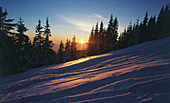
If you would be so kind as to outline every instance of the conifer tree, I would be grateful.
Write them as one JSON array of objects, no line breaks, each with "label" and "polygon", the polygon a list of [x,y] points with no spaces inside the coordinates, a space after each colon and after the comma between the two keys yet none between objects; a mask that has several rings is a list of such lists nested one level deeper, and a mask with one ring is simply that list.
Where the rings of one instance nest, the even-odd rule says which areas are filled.
[{"label": "conifer tree", "polygon": [[70,54],[70,42],[67,38],[65,49],[65,53],[64,57],[65,55],[64,59],[66,59],[63,61],[67,61],[65,62],[70,61],[70,57],[71,59]]},{"label": "conifer tree", "polygon": [[104,37],[105,39],[104,35],[105,31],[104,33],[103,22],[101,21],[99,33],[99,53],[104,53]]},{"label": "conifer tree", "polygon": [[170,10],[169,6],[170,4],[166,4],[164,15],[164,21],[165,19],[164,26],[165,30],[163,31],[164,37],[166,37],[170,36]]},{"label": "conifer tree", "polygon": [[16,26],[17,26],[17,30],[21,36],[24,32],[28,31],[28,30],[23,23],[24,22],[22,18],[20,18]]},{"label": "conifer tree", "polygon": [[72,40],[71,47],[71,52],[70,50],[71,54],[71,60],[73,60],[77,59],[77,47],[75,35]]},{"label": "conifer tree", "polygon": [[123,45],[122,47],[123,43],[123,35],[122,32],[119,36],[118,43],[118,49],[122,49]]},{"label": "conifer tree", "polygon": [[139,19],[137,19],[136,23],[133,27],[133,45],[140,43],[139,42],[139,35],[140,31],[139,26]]},{"label": "conifer tree", "polygon": [[107,52],[111,51],[112,47],[111,49],[112,46],[113,48],[111,39],[112,37],[112,31],[113,27],[112,29],[113,23],[113,16],[111,14],[110,18],[107,30],[105,41],[105,52]]},{"label": "conifer tree", "polygon": [[99,34],[98,27],[98,23],[96,23],[96,27],[94,33],[94,43],[95,47],[94,45],[95,49],[94,47],[95,51],[95,54],[99,54]]},{"label": "conifer tree", "polygon": [[118,43],[119,49],[121,49],[127,47],[128,39],[126,27],[123,32],[123,34],[122,32],[119,38],[120,41]]},{"label": "conifer tree", "polygon": [[132,22],[130,21],[129,25],[128,25],[126,34],[127,36],[127,45],[126,43],[127,47],[132,45],[132,41],[133,43],[132,38]]},{"label": "conifer tree", "polygon": [[140,43],[146,41],[147,39],[147,30],[148,16],[148,12],[146,12],[145,17],[141,26],[140,31]]},{"label": "conifer tree", "polygon": [[64,46],[61,40],[60,45],[58,52],[59,61],[60,63],[64,62]]},{"label": "conifer tree", "polygon": [[16,60],[18,61],[18,65],[20,68],[26,65],[28,61],[29,57],[29,52],[31,44],[28,36],[27,36],[23,33],[26,32],[28,30],[23,23],[24,21],[22,19],[21,17],[16,25],[17,30],[19,33],[20,34],[16,34],[16,45],[17,53]]},{"label": "conifer tree", "polygon": [[13,29],[14,29],[14,27],[16,24],[11,23],[15,20],[13,19],[7,19],[6,17],[8,14],[6,8],[4,13],[1,6],[0,8],[0,28],[1,32],[2,30],[7,32],[8,30],[8,32]]},{"label": "conifer tree", "polygon": [[155,19],[156,21],[156,17],[154,16],[152,17],[151,15],[151,18],[149,20],[147,30],[147,41],[156,39],[154,37],[154,36],[156,32],[155,33],[156,29],[156,24]]},{"label": "conifer tree", "polygon": [[118,22],[117,18],[115,18],[113,24],[113,43],[112,41],[113,46],[113,50],[116,50],[117,48],[117,44],[118,30]]},{"label": "conifer tree", "polygon": [[0,56],[1,54],[0,61],[0,77],[6,76],[11,74],[19,72],[17,70],[18,68],[16,64],[17,63],[16,60],[16,56],[15,41],[13,37],[14,35],[15,37],[15,33],[14,33],[9,36],[8,34],[12,32],[9,31],[15,28],[13,27],[17,24],[13,24],[12,21],[15,19],[7,19],[7,15],[8,15],[6,8],[4,12],[3,11],[2,7],[0,7],[0,40],[1,38],[0,43]]},{"label": "conifer tree", "polygon": [[41,20],[39,18],[38,23],[38,25],[36,25],[36,30],[35,31],[37,34],[36,33],[34,39],[33,44],[36,46],[38,46],[43,44],[43,39],[42,35],[43,31],[42,32],[43,27],[41,25]]},{"label": "conifer tree", "polygon": [[[147,41],[158,39],[164,38],[168,36],[170,36],[170,19],[170,14],[169,5],[166,5],[165,9],[164,6],[162,7],[158,16],[157,21],[155,16],[151,16],[148,23],[148,12],[146,12],[144,20],[139,24],[139,20],[137,20],[137,23],[132,26],[131,23],[128,27],[126,32],[126,30],[122,33],[121,34],[119,38],[118,45],[119,43],[119,48],[125,48],[125,47],[133,45]],[[126,46],[123,44],[127,44]]]},{"label": "conifer tree", "polygon": [[49,36],[51,36],[51,32],[49,28],[50,27],[49,22],[47,17],[46,22],[46,24],[44,30],[45,28],[44,33],[45,38],[44,36],[45,39],[45,43],[48,49],[50,49],[51,46],[52,48],[53,43],[52,45],[52,41],[49,40]]},{"label": "conifer tree", "polygon": [[162,7],[159,14],[157,19],[156,32],[157,35],[156,36],[157,40],[159,38],[162,38],[162,33],[163,35],[162,29],[164,25],[164,6],[162,6]]},{"label": "conifer tree", "polygon": [[92,27],[91,33],[89,39],[87,49],[87,55],[90,56],[95,54],[95,46],[94,42],[95,44],[94,37],[94,28]]},{"label": "conifer tree", "polygon": [[[44,32],[42,29],[44,28],[41,26],[41,22],[39,19],[38,24],[36,27],[36,33],[38,33],[34,38],[33,53],[32,58],[33,62],[32,66],[33,65],[36,67],[46,65],[52,64],[56,62],[56,55],[54,51],[52,49],[52,41],[49,40],[49,36],[51,36],[51,33],[49,28],[50,26],[48,21],[48,17],[46,20],[46,24],[44,30],[45,28]],[[41,35],[43,32],[43,36]]]}]

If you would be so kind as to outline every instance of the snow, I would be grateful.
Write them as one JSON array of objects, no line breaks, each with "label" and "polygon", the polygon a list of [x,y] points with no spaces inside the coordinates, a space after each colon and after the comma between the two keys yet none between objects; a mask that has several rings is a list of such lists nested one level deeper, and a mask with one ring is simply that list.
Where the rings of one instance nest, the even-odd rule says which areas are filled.
[{"label": "snow", "polygon": [[170,102],[170,63],[170,36],[169,38],[147,42],[127,48],[123,49],[100,55],[83,58],[78,60],[72,61],[66,63],[48,66],[29,70],[24,73],[22,73],[2,78],[0,78],[0,102],[10,102],[14,103],[41,102],[45,103],[49,102],[60,103],[68,102],[73,103],[77,102],[81,103],[86,102],[101,102],[103,103],[112,102],[116,103],[133,102],[137,103],[140,102],[144,103],[147,102],[161,103]]}]

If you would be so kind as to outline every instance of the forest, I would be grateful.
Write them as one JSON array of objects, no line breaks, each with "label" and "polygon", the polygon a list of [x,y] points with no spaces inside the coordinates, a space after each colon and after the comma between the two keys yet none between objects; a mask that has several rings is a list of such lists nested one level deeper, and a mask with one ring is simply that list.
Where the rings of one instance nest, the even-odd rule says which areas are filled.
[{"label": "forest", "polygon": [[[53,45],[53,41],[50,38],[52,34],[50,28],[50,24],[48,18],[46,20],[46,25],[43,27],[41,23],[41,20],[37,20],[37,24],[35,27],[35,31],[36,33],[32,42],[29,37],[29,36],[24,33],[29,30],[25,25],[23,20],[21,17],[15,24],[13,19],[8,19],[7,17],[8,13],[6,9],[5,10],[0,6],[0,77],[2,77],[26,71],[28,69],[30,69],[45,66],[54,64],[67,62],[73,60],[78,59],[77,54],[77,49],[76,36],[73,37],[72,41],[68,40],[65,45],[61,40],[59,48],[57,52],[52,49]],[[107,28],[104,28],[102,20],[100,24],[96,23],[96,26],[92,28],[87,46],[87,56],[97,55],[120,49],[126,48],[143,42],[155,40],[165,38],[170,36],[170,14],[169,3],[164,7],[163,5],[157,17],[154,15],[148,18],[148,10],[142,22],[140,22],[138,18],[133,25],[131,21],[128,26],[122,33],[118,34],[118,18],[111,15]]]}]

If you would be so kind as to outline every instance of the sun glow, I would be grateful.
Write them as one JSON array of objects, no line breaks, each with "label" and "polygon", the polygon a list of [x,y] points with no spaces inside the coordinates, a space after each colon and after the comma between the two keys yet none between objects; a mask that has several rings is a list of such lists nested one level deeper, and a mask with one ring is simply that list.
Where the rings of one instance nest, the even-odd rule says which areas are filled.
[{"label": "sun glow", "polygon": [[83,44],[84,44],[84,40],[81,40],[80,43]]}]

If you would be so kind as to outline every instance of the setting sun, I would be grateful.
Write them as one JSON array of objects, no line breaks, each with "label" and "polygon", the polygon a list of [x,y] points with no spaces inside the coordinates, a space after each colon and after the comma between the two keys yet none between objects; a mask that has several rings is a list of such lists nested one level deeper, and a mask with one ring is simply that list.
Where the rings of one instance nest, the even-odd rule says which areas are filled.
[{"label": "setting sun", "polygon": [[80,43],[83,44],[84,44],[84,40],[81,40]]}]

